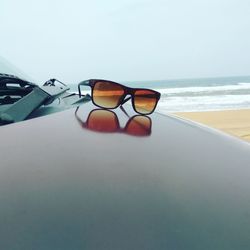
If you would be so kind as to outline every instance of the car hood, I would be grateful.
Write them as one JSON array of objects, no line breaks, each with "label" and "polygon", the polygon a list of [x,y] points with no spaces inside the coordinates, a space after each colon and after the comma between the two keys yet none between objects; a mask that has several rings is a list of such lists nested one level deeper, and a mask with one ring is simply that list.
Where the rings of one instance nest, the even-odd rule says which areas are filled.
[{"label": "car hood", "polygon": [[[0,148],[1,163],[0,168],[0,249],[249,249],[250,212],[250,149],[249,144],[206,127],[171,116],[164,116],[156,113],[151,116],[151,130],[142,136],[130,135],[123,129],[129,119],[119,108],[115,111],[121,128],[111,133],[96,132],[88,128],[85,123],[89,115],[96,107],[89,103],[81,106],[75,115],[74,109],[6,126],[0,128],[1,143]],[[132,115],[132,110],[127,107],[128,113]]]}]

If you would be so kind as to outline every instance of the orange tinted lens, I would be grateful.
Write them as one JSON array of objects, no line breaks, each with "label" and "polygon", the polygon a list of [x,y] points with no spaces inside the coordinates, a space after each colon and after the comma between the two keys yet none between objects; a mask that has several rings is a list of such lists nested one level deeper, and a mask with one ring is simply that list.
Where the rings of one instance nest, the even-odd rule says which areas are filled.
[{"label": "orange tinted lens", "polygon": [[150,90],[137,90],[135,93],[134,99],[134,103],[135,109],[136,111],[142,114],[147,114],[151,113],[154,109],[157,103],[157,97],[155,92]]},{"label": "orange tinted lens", "polygon": [[118,121],[116,116],[113,112],[105,110],[96,110],[92,111],[88,118],[87,125],[89,129],[100,132],[115,132],[119,127]]},{"label": "orange tinted lens", "polygon": [[151,134],[151,120],[149,117],[143,116],[135,116],[130,121],[127,127],[126,128],[126,132],[129,134],[136,136],[146,136]]},{"label": "orange tinted lens", "polygon": [[95,83],[93,91],[93,102],[99,106],[106,108],[114,108],[118,106],[122,96],[123,96],[124,92],[122,86],[116,84],[111,82],[100,81]]}]

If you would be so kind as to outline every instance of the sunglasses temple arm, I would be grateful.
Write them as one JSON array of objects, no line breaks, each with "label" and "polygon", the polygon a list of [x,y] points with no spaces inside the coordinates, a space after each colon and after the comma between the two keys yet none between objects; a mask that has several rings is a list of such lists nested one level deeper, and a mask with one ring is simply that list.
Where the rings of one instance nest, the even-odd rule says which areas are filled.
[{"label": "sunglasses temple arm", "polygon": [[126,98],[122,101],[120,105],[122,105],[131,99],[131,97],[128,97]]},{"label": "sunglasses temple arm", "polygon": [[78,89],[79,97],[80,99],[82,95],[81,94],[81,90],[80,86],[91,86],[89,84],[89,80],[85,80],[87,81],[83,81],[78,84]]},{"label": "sunglasses temple arm", "polygon": [[81,126],[81,127],[86,128],[87,127],[85,122],[83,122],[80,118],[77,113],[79,108],[79,105],[76,109],[75,114],[76,119],[79,123]]},{"label": "sunglasses temple arm", "polygon": [[120,109],[124,112],[127,117],[130,118],[130,117],[122,105],[120,105]]},{"label": "sunglasses temple arm", "polygon": [[123,107],[122,105],[131,99],[131,97],[126,97],[128,98],[124,99],[120,105],[121,110],[125,113],[128,118],[130,118],[130,117]]}]

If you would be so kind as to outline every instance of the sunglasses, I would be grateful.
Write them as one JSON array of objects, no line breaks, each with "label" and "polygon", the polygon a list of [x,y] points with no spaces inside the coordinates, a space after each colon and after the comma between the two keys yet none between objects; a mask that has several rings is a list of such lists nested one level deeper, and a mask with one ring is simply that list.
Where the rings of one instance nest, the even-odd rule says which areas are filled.
[{"label": "sunglasses", "polygon": [[76,118],[82,127],[96,132],[107,133],[124,133],[129,135],[142,137],[145,136],[149,136],[151,133],[151,129],[152,125],[150,117],[140,115],[136,115],[130,118],[123,129],[120,125],[117,115],[113,112],[108,110],[98,109],[92,110],[89,114],[86,122],[82,121],[82,120],[78,114],[78,106],[75,113]]},{"label": "sunglasses", "polygon": [[134,110],[138,113],[142,115],[148,115],[154,112],[161,95],[159,92],[150,89],[138,88],[131,88],[118,83],[107,80],[90,79],[90,80],[83,81],[78,84],[79,97],[81,97],[81,91],[80,86],[91,86],[91,92],[92,100],[93,104],[99,107],[107,109],[114,109],[122,105],[126,102],[131,99]]}]

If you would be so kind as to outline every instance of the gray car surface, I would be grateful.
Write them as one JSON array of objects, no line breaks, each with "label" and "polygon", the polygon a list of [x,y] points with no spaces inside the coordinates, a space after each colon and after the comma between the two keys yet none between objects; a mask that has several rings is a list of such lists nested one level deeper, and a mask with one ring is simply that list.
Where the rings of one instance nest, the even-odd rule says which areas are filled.
[{"label": "gray car surface", "polygon": [[[157,113],[151,114],[152,130],[147,136],[131,136],[123,130],[111,133],[95,132],[83,126],[76,118],[75,108],[54,114],[1,127],[0,132],[1,143],[0,148],[1,163],[0,170],[0,249],[10,250],[25,249],[47,250],[80,249],[127,249],[172,249],[180,250],[193,249],[226,249],[250,249],[250,148],[249,144],[211,129],[170,116],[164,116]],[[89,114],[95,108],[91,102],[81,105],[77,113],[85,122]],[[129,118],[119,108],[115,110],[121,127],[125,126]],[[126,110],[132,116],[133,110],[127,105]]]}]

